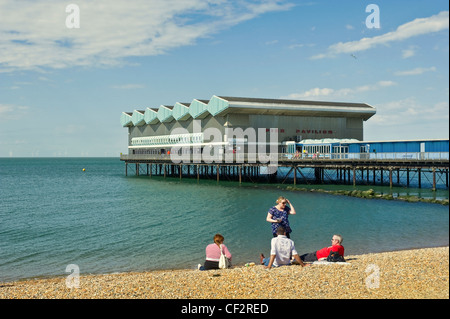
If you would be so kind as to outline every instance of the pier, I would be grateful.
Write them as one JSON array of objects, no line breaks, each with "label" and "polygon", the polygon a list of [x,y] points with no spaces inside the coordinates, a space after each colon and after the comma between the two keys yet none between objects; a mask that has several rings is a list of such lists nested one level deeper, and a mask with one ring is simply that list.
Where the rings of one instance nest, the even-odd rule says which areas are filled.
[{"label": "pier", "polygon": [[434,154],[421,153],[411,154],[397,158],[387,158],[381,154],[377,154],[377,158],[367,158],[367,153],[353,154],[344,158],[333,158],[332,154],[322,154],[315,158],[296,157],[292,154],[279,153],[275,173],[267,174],[268,164],[250,160],[247,153],[241,161],[225,161],[224,156],[214,158],[213,162],[207,163],[203,161],[194,162],[192,158],[180,163],[174,163],[168,154],[135,154],[121,155],[119,159],[125,163],[125,175],[127,176],[131,173],[138,175],[171,177],[180,178],[209,179],[231,181],[259,183],[257,182],[288,184],[329,184],[393,186],[427,188],[434,190],[444,188],[448,189],[449,175],[449,152]]}]

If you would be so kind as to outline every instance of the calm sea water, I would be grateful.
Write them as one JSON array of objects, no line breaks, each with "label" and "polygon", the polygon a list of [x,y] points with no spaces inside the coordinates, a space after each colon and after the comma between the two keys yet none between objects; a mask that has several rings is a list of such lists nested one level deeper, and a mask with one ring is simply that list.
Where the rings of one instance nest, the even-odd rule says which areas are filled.
[{"label": "calm sea water", "polygon": [[0,282],[46,276],[67,276],[66,265],[77,264],[81,274],[153,270],[154,269],[193,268],[204,261],[204,248],[211,242],[215,233],[222,233],[233,256],[234,265],[258,260],[261,252],[269,254],[271,234],[270,224],[265,220],[268,211],[279,195],[284,195],[292,202],[298,214],[290,217],[293,239],[300,254],[328,246],[333,233],[343,234],[346,254],[353,254],[445,245],[449,244],[449,211],[446,205],[378,200],[365,200],[351,197],[305,192],[291,192],[272,186],[242,185],[232,182],[217,182],[212,180],[164,179],[160,177],[134,176],[125,177],[124,163],[115,158],[2,158],[0,162]]}]

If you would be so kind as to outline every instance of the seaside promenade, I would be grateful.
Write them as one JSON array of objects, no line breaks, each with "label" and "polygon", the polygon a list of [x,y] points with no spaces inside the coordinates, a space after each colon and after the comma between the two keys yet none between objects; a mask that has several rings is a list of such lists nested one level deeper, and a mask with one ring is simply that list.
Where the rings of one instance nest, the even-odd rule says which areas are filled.
[{"label": "seaside promenade", "polygon": [[[304,268],[294,265],[267,270],[261,265],[246,267],[241,265],[225,270],[200,271],[192,269],[178,270],[164,270],[144,272],[96,275],[80,275],[79,288],[67,288],[65,277],[29,280],[6,283],[0,283],[0,298],[5,299],[189,299],[356,299],[449,299],[449,247],[438,247],[360,255],[346,256],[347,264],[312,264]],[[282,290],[279,282],[283,283]]]}]

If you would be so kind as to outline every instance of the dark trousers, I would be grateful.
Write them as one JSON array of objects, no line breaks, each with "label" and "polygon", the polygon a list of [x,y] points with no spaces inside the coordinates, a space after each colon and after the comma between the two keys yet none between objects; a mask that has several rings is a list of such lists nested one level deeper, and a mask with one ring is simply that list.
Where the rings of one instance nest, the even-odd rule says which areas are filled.
[{"label": "dark trousers", "polygon": [[317,255],[316,257],[316,252],[312,253],[308,253],[300,256],[300,259],[304,262],[313,262],[318,260]]}]

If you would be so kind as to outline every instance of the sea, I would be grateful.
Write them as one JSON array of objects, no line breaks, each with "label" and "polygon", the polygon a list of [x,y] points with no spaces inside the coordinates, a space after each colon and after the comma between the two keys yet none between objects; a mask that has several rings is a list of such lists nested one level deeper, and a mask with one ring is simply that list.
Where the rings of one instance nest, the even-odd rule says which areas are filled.
[{"label": "sea", "polygon": [[[266,221],[267,212],[279,196],[287,196],[297,213],[289,217],[292,232],[291,237],[299,254],[307,253],[330,245],[333,234],[342,234],[346,255],[360,254],[428,247],[449,246],[449,207],[439,204],[418,202],[412,203],[396,200],[366,199],[315,192],[287,190],[283,185],[244,183],[225,181],[170,178],[129,175],[125,177],[125,164],[117,158],[0,158],[0,283],[27,279],[66,276],[76,267],[80,274],[102,274],[169,269],[196,269],[198,264],[204,262],[206,246],[213,242],[214,234],[219,233],[225,237],[225,243],[233,256],[232,261],[235,266],[250,262],[258,262],[260,253],[269,254],[272,235],[270,223]],[[439,190],[439,197],[448,199],[448,190]],[[389,191],[401,193],[406,189],[395,189]],[[408,193],[418,190],[408,189]]]}]

